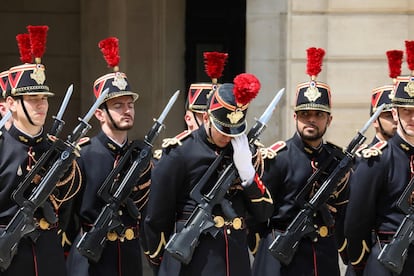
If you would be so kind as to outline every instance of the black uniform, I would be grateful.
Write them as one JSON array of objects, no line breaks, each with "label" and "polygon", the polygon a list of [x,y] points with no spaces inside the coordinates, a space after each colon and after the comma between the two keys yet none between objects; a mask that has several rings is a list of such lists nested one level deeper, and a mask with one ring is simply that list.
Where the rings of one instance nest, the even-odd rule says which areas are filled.
[{"label": "black uniform", "polygon": [[[81,154],[79,161],[83,177],[83,190],[81,198],[80,213],[80,220],[83,231],[89,231],[102,209],[106,203],[97,196],[97,192],[126,149],[126,145],[122,147],[119,146],[110,139],[101,131],[97,136],[93,137],[90,142],[82,147]],[[128,211],[126,206],[122,206],[120,211],[121,215],[121,220],[127,229],[133,230],[134,236],[132,240],[125,238],[119,237],[114,241],[107,241],[101,257],[98,263],[89,263],[89,276],[97,275],[101,276],[106,275],[142,275],[141,251],[139,239],[138,238],[140,217],[133,217]],[[141,177],[137,182],[136,187],[130,197],[141,212],[146,203],[149,187],[150,169],[150,165]],[[134,158],[139,153],[139,149],[133,156]]]},{"label": "black uniform", "polygon": [[[196,202],[190,198],[190,192],[207,170],[222,149],[209,142],[204,127],[201,127],[186,138],[181,145],[168,148],[152,172],[151,182],[151,188],[145,223],[145,235],[149,251],[148,255],[153,260],[162,259],[159,275],[251,275],[249,258],[247,249],[246,232],[244,225],[239,229],[235,229],[230,225],[224,225],[215,238],[208,234],[202,234],[191,261],[188,265],[182,265],[170,255],[164,252],[164,247],[170,236],[175,230],[180,231],[196,206]],[[261,221],[266,220],[273,210],[272,201],[269,193],[256,174],[254,182],[247,188],[243,188],[240,184],[240,180],[233,184],[226,196],[232,203],[232,207],[238,216],[243,220],[249,212]],[[207,192],[216,183],[219,173],[232,159],[231,154],[224,158],[222,163],[219,167],[218,171],[214,172],[202,192]],[[213,211],[214,216],[224,216],[220,207],[216,206]]]},{"label": "black uniform", "polygon": [[[7,225],[18,210],[19,206],[11,199],[11,194],[40,157],[50,146],[45,137],[42,133],[35,137],[31,137],[20,131],[16,127],[12,126],[8,131],[3,131],[3,140],[0,153],[0,231]],[[17,253],[14,257],[10,266],[5,272],[0,272],[0,275],[41,275],[43,276],[66,275],[63,247],[61,245],[61,238],[57,235],[59,224],[55,223],[49,225],[46,230],[37,229],[32,233],[27,236],[22,238],[19,244]],[[35,217],[38,223],[45,218],[44,212],[40,209],[35,212]],[[37,237],[36,241],[33,241],[33,237]]]},{"label": "black uniform", "polygon": [[[377,261],[378,254],[385,243],[390,241],[405,216],[396,206],[396,202],[413,175],[413,164],[414,148],[402,139],[399,135],[395,134],[388,142],[388,148],[380,155],[361,159],[351,179],[351,190],[345,223],[345,232],[347,240],[349,259],[358,275],[393,275],[384,266]],[[402,275],[414,275],[414,252],[411,244]],[[376,231],[373,235],[372,230]]]},{"label": "black uniform", "polygon": [[[315,149],[303,143],[299,135],[295,134],[289,141],[276,143],[270,149],[270,158],[265,159],[265,171],[263,179],[272,195],[275,205],[275,210],[267,225],[262,226],[262,239],[255,257],[253,271],[255,275],[324,275],[331,276],[340,274],[338,262],[338,244],[334,235],[334,225],[328,225],[322,219],[319,213],[313,219],[317,229],[328,229],[326,237],[319,236],[316,242],[306,237],[301,240],[291,263],[287,266],[283,265],[269,253],[268,248],[275,238],[275,231],[284,231],[300,210],[295,198],[305,185],[308,179],[317,168],[321,164],[331,155],[341,156],[341,151],[338,147],[324,143],[319,149]],[[334,198],[329,203],[335,212],[331,212],[334,217],[339,218],[344,209],[347,190],[346,185],[342,184],[334,194]]]}]

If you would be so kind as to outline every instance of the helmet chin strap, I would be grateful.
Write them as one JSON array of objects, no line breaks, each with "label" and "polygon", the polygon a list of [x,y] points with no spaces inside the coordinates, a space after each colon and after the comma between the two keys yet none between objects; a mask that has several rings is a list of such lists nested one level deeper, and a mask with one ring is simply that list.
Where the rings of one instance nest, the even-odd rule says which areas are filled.
[{"label": "helmet chin strap", "polygon": [[399,110],[397,107],[398,120],[399,126],[400,124],[401,129],[404,134],[405,135],[410,136],[412,136],[408,134],[405,130],[401,122],[400,117]]},{"label": "helmet chin strap", "polygon": [[377,118],[380,129],[381,134],[387,139],[389,139],[393,136],[391,135],[385,131],[379,118],[378,119]]},{"label": "helmet chin strap", "polygon": [[24,103],[23,96],[18,96],[18,100],[19,98],[22,106],[22,108],[26,117],[31,125],[36,126],[33,122],[29,114],[28,113]]},{"label": "helmet chin strap", "polygon": [[121,130],[118,125],[117,125],[113,119],[113,118],[110,113],[108,108],[106,102],[102,104],[104,109],[108,115],[109,118],[111,122],[115,129],[120,130]]}]

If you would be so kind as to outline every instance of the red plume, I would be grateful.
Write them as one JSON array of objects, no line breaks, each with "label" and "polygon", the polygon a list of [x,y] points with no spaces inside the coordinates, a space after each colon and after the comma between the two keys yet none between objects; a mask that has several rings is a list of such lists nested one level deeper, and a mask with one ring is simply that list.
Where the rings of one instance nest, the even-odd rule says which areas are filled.
[{"label": "red plume", "polygon": [[387,51],[386,54],[388,59],[389,71],[389,77],[393,79],[399,77],[397,76],[401,75],[401,69],[403,58],[403,51],[399,50],[389,50],[391,51]]},{"label": "red plume", "polygon": [[98,46],[101,50],[106,61],[108,65],[108,67],[114,67],[118,66],[119,62],[120,62],[118,38],[114,37],[110,37],[100,41],[98,44]]},{"label": "red plume", "polygon": [[18,34],[16,37],[17,42],[20,54],[20,60],[24,63],[31,63],[32,61],[31,49],[30,40],[29,34]]},{"label": "red plume", "polygon": [[407,61],[408,67],[412,72],[414,69],[414,41],[405,41],[406,51]]},{"label": "red plume", "polygon": [[259,81],[253,74],[243,73],[238,75],[233,79],[234,85],[233,92],[237,103],[243,105],[249,104],[251,100],[256,97],[260,89],[261,85]]},{"label": "red plume", "polygon": [[34,58],[41,58],[43,55],[45,51],[46,47],[46,40],[48,28],[48,26],[29,26],[31,25],[27,26],[27,29],[29,33],[31,46],[31,51]]},{"label": "red plume", "polygon": [[228,53],[212,52],[204,52],[203,54],[206,74],[212,79],[217,79],[221,77],[224,69],[224,66],[226,62],[228,57]]},{"label": "red plume", "polygon": [[325,54],[325,50],[321,48],[318,48],[312,47],[307,49],[307,74],[312,77],[316,77],[321,71],[322,64],[323,58]]}]

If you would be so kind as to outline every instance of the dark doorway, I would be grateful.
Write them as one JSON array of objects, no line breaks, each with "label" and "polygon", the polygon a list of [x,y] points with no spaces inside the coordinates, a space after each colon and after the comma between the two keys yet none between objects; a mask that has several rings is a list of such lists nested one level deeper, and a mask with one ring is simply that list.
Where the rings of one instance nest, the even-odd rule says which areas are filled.
[{"label": "dark doorway", "polygon": [[219,0],[211,0],[207,1],[203,0],[186,0],[186,7],[186,87],[188,88],[191,83],[200,82],[209,82],[211,81],[204,71],[203,51],[216,51],[229,53],[229,57],[222,76],[219,80],[220,83],[231,82],[236,75],[245,71],[245,45],[246,23],[246,0],[240,0],[227,1]]}]

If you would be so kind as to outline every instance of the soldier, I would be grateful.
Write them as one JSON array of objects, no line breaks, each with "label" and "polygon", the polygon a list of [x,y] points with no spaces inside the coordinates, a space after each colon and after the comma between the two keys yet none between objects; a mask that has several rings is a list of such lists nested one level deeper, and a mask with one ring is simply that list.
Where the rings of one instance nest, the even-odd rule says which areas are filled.
[{"label": "soldier", "polygon": [[[257,93],[260,85],[257,79],[252,74],[240,74],[234,80],[235,84],[227,83],[220,86],[209,98],[207,111],[203,115],[203,125],[195,131],[180,145],[175,145],[167,148],[161,159],[153,171],[151,177],[151,188],[145,222],[145,231],[148,250],[147,255],[155,267],[160,266],[159,275],[251,275],[246,239],[246,230],[243,221],[249,211],[260,221],[266,220],[273,209],[272,200],[257,174],[251,162],[246,161],[252,158],[245,132],[246,128],[246,122],[245,118],[249,103]],[[231,142],[233,153],[225,155],[200,192],[207,193],[216,182],[220,173],[228,163],[233,161],[239,175],[227,193],[226,197],[231,203],[231,209],[237,214],[232,221],[224,215],[221,206],[214,206],[213,214],[218,232],[216,237],[202,233],[192,258],[188,265],[180,265],[171,255],[164,252],[164,248],[170,236],[175,230],[179,232],[196,207],[196,203],[189,194],[217,157],[224,149],[227,154],[228,147]],[[241,87],[240,82],[246,85]]]},{"label": "soldier", "polygon": [[[401,67],[403,55],[403,51],[397,50],[391,50],[386,52],[389,68],[389,75],[393,80],[393,84],[381,86],[373,89],[371,98],[370,115],[372,116],[378,107],[384,105],[384,109],[379,116],[373,123],[375,130],[375,136],[369,145],[363,145],[358,149],[357,154],[360,157],[365,158],[369,158],[381,155],[383,151],[387,148],[387,142],[395,133],[397,128],[397,124],[392,115],[392,98],[394,94],[394,86],[397,78],[401,73]],[[346,275],[353,275],[352,270],[352,264],[348,264]],[[357,191],[360,187],[350,185],[350,189]],[[366,238],[367,242],[371,240],[371,233]],[[346,254],[346,249],[343,253]],[[358,157],[357,161],[359,161]]]},{"label": "soldier", "polygon": [[[264,151],[265,163],[264,182],[271,193],[275,204],[274,212],[268,223],[262,226],[261,234],[262,238],[253,264],[253,275],[324,275],[331,276],[340,274],[338,259],[337,242],[334,235],[334,226],[323,219],[321,213],[317,212],[313,220],[315,227],[315,240],[307,237],[300,240],[297,250],[290,264],[284,265],[271,255],[268,248],[275,238],[276,233],[285,231],[288,226],[299,212],[300,208],[296,201],[296,197],[307,182],[308,178],[332,156],[340,156],[342,152],[340,148],[324,141],[323,137],[332,121],[331,108],[331,95],[330,88],[327,84],[314,80],[321,70],[322,60],[325,52],[323,49],[307,48],[308,60],[307,72],[311,77],[311,81],[299,84],[297,88],[294,118],[296,126],[296,132],[290,140],[277,142]],[[342,198],[346,192],[346,182],[339,185],[329,204],[332,217],[339,216],[344,202]],[[322,182],[313,183],[308,199],[314,194]]]},{"label": "soldier", "polygon": [[[224,66],[228,57],[228,53],[212,52],[204,52],[205,71],[212,81],[211,83],[203,82],[194,83],[190,85],[186,102],[186,112],[184,116],[184,119],[187,126],[187,129],[172,138],[167,138],[163,140],[162,147],[164,148],[174,144],[180,143],[189,136],[191,132],[197,130],[203,122],[203,114],[207,108],[207,97],[216,90],[219,84],[217,82],[221,76],[224,69]],[[156,161],[160,159],[162,155],[162,150],[154,150],[154,154],[153,156]]]},{"label": "soldier", "polygon": [[[78,161],[82,173],[83,189],[80,196],[78,209],[81,226],[81,234],[89,231],[106,203],[96,194],[107,177],[116,166],[118,161],[126,151],[130,142],[128,138],[128,131],[134,126],[134,104],[139,95],[131,90],[125,73],[119,71],[118,38],[110,37],[99,42],[99,46],[109,66],[115,71],[100,77],[94,83],[93,90],[96,98],[108,87],[109,92],[103,103],[95,112],[95,116],[100,123],[101,132],[82,145],[81,156]],[[114,232],[109,232],[103,252],[98,262],[89,261],[88,276],[101,275],[142,275],[141,249],[139,240],[140,222],[140,215],[130,211],[133,210],[142,211],[146,203],[149,186],[150,170],[150,165],[137,182],[133,192],[130,196],[131,201],[123,205],[119,212],[124,228],[125,235],[119,235]],[[72,247],[70,256],[73,260],[68,264],[71,275],[80,275],[76,268],[80,261]],[[136,158],[136,154],[140,154],[138,148],[130,158]]]},{"label": "soldier", "polygon": [[[404,213],[397,207],[396,202],[413,176],[414,136],[414,131],[412,127],[412,120],[414,112],[413,76],[397,77],[394,96],[392,100],[393,105],[392,114],[397,123],[397,133],[388,141],[387,150],[378,155],[361,159],[351,179],[351,190],[345,222],[345,233],[347,240],[347,249],[350,261],[357,275],[395,275],[377,260],[380,250],[391,240],[393,235],[397,230],[404,217]],[[408,256],[403,271],[400,275],[414,275],[414,255],[410,246]],[[414,41],[406,41],[408,67],[413,73],[414,67],[413,59],[414,55]],[[371,235],[373,229],[375,232]]]},{"label": "soldier", "polygon": [[[43,129],[48,110],[48,97],[54,95],[46,84],[45,66],[40,62],[45,50],[46,37],[48,26],[27,26],[29,34],[22,34],[17,36],[21,58],[25,64],[12,67],[8,72],[8,85],[5,92],[6,102],[12,113],[13,123],[10,127],[9,131],[3,132],[3,142],[0,152],[0,176],[1,180],[0,207],[0,232],[9,223],[20,207],[12,198],[12,194],[41,157],[48,149],[53,141],[48,140]],[[74,175],[70,175],[67,180],[56,184],[61,192],[65,189],[64,193],[53,193],[45,203],[34,214],[36,229],[22,238],[18,245],[17,252],[8,268],[4,271],[0,275],[66,275],[64,253],[58,233],[59,228],[63,228],[63,220],[56,221],[61,209],[62,204],[75,194],[71,189],[66,188]],[[34,177],[27,190],[31,190],[39,182]],[[31,191],[23,191],[25,197],[30,195]],[[35,57],[35,63],[31,63]]]}]

